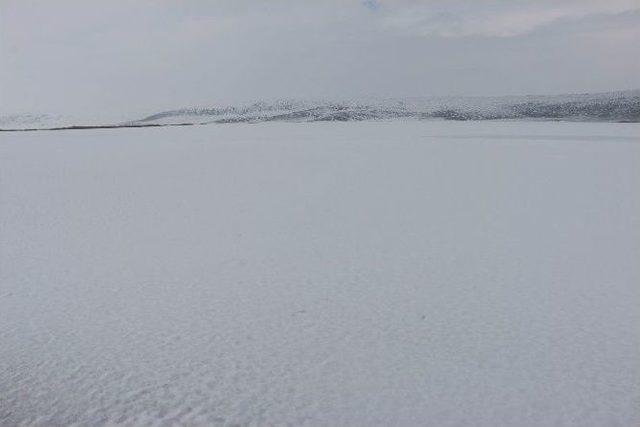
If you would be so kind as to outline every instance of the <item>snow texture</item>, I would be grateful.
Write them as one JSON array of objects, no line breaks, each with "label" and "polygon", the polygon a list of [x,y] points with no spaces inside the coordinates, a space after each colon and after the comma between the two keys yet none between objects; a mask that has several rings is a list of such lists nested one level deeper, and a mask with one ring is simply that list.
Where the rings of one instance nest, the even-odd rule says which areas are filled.
[{"label": "snow texture", "polygon": [[640,191],[640,128],[634,124],[550,122],[506,122],[388,121],[308,124],[274,123],[0,134],[0,425],[230,425],[234,424],[496,426],[640,426]]}]

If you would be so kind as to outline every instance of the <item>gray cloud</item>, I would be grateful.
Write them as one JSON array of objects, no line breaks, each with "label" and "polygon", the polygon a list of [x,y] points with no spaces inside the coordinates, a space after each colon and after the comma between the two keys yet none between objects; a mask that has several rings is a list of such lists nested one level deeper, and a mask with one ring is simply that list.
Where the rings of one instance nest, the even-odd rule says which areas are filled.
[{"label": "gray cloud", "polygon": [[611,15],[640,9],[640,4],[636,0],[596,1],[589,0],[573,1],[537,1],[533,2],[491,1],[476,2],[468,1],[427,2],[405,1],[387,1],[383,21],[384,27],[405,31],[424,36],[457,37],[510,37],[526,34],[540,27],[562,20],[567,21],[576,20],[595,15]]},{"label": "gray cloud", "polygon": [[636,54],[640,39],[640,7],[635,0],[588,1],[489,1],[335,0],[312,2],[285,0],[156,1],[0,0],[0,112],[92,112],[108,114],[152,112],[160,109],[281,97],[352,97],[365,95],[406,96],[461,94],[476,95],[597,91],[640,87],[640,64]]}]

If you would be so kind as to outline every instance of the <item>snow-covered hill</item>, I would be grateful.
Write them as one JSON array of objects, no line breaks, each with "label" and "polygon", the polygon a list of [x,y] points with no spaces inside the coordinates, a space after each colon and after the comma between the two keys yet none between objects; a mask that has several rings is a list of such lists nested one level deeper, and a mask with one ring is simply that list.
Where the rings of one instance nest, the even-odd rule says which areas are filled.
[{"label": "snow-covered hill", "polygon": [[291,100],[268,103],[263,102],[247,105],[198,108],[188,108],[157,113],[130,123],[137,124],[220,123],[274,121],[356,121],[378,119],[435,119],[458,120],[525,119],[627,122],[640,122],[640,90],[629,91],[589,94],[542,96],[476,97],[393,98],[344,101],[311,101]]},{"label": "snow-covered hill", "polygon": [[20,114],[0,115],[0,129],[14,129],[37,128],[50,128],[62,126],[67,124],[64,118],[58,115],[40,114],[28,114]]},{"label": "snow-covered hill", "polygon": [[640,90],[631,90],[605,93],[535,96],[467,97],[366,98],[355,100],[281,100],[270,102],[263,101],[244,105],[226,105],[185,108],[160,112],[141,118],[126,118],[117,120],[76,118],[42,114],[21,114],[0,116],[0,130],[27,130],[99,127],[123,127],[236,123],[241,122],[250,123],[272,121],[302,122],[384,120],[401,119],[426,120],[442,119],[447,120],[474,120],[519,119],[620,122],[640,122]]}]

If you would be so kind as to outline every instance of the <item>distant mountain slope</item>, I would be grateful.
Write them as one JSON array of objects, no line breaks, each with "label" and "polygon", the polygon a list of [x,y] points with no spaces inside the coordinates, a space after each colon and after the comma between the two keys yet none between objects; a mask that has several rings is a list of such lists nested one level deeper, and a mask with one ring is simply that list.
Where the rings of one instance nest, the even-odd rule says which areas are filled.
[{"label": "distant mountain slope", "polygon": [[622,122],[640,122],[640,90],[604,93],[543,96],[472,97],[446,97],[395,99],[375,99],[351,101],[301,101],[293,100],[270,103],[258,103],[242,106],[229,106],[205,108],[188,108],[162,112],[131,122],[131,124],[222,123],[276,121],[298,121],[303,122],[326,121],[340,121],[406,118],[413,119],[480,120],[505,119],[533,119]]},{"label": "distant mountain slope", "polygon": [[48,128],[60,126],[65,124],[65,120],[60,116],[44,114],[13,114],[11,115],[0,115],[0,129],[11,129],[16,128],[20,129],[25,128]]},{"label": "distant mountain slope", "polygon": [[539,96],[462,97],[370,98],[350,101],[304,100],[283,100],[272,102],[260,102],[244,105],[215,106],[200,108],[187,108],[160,112],[140,119],[120,122],[75,121],[58,116],[40,115],[22,115],[0,116],[0,130],[79,129],[90,127],[130,127],[224,123],[281,121],[300,122],[408,119],[421,120],[435,119],[454,120],[478,120],[517,119],[625,122],[640,122],[640,90],[601,93]]}]

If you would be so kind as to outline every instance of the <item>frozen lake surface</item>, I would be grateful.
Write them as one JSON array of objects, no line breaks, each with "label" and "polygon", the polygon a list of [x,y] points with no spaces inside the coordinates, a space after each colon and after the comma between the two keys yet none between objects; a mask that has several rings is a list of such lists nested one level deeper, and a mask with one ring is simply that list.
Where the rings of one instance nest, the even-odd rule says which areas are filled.
[{"label": "frozen lake surface", "polygon": [[602,123],[397,121],[349,123],[276,123],[0,134],[0,425],[120,424],[245,424],[496,426],[638,426],[640,417],[640,125]]}]

